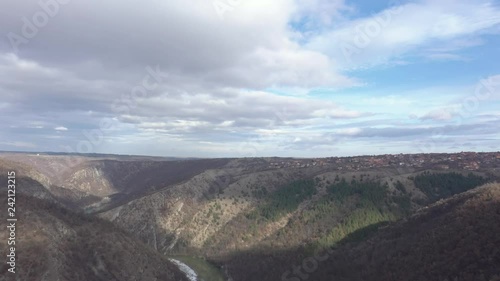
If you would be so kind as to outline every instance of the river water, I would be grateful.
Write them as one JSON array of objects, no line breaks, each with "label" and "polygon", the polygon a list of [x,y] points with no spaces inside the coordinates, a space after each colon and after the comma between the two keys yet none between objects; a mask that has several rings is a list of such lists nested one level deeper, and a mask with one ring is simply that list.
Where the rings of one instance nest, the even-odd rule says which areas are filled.
[{"label": "river water", "polygon": [[187,265],[184,263],[175,259],[170,258],[169,260],[173,263],[178,266],[178,267],[187,277],[190,281],[198,281],[197,275],[196,272]]}]

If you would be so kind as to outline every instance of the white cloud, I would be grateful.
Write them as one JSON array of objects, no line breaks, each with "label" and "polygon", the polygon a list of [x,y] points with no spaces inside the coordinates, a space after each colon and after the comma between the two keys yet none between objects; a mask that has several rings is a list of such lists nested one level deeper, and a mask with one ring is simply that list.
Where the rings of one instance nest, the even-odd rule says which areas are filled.
[{"label": "white cloud", "polygon": [[280,96],[268,92],[258,91],[231,90],[225,93],[224,98],[209,94],[185,95],[179,96],[162,95],[140,102],[137,108],[132,110],[130,115],[121,116],[120,121],[135,124],[144,129],[162,129],[172,133],[178,133],[182,131],[196,131],[200,133],[200,138],[204,137],[203,131],[215,130],[249,132],[258,128],[268,128],[309,126],[331,119],[349,119],[367,116],[367,113],[343,108],[333,102],[306,97]]},{"label": "white cloud", "polygon": [[345,129],[340,129],[335,131],[335,134],[343,136],[354,136],[362,132],[362,129],[358,128],[347,128]]},{"label": "white cloud", "polygon": [[444,108],[440,109],[435,109],[420,117],[421,120],[426,120],[443,121],[447,121],[453,119],[456,115],[457,117],[456,109]]},{"label": "white cloud", "polygon": [[295,12],[293,15],[292,20],[296,22],[300,22],[302,25],[302,29],[305,29],[306,31],[315,32],[320,29],[333,25],[340,20],[345,18],[345,15],[353,11],[354,7],[350,6],[343,0],[295,0],[296,7]]},{"label": "white cloud", "polygon": [[[173,1],[105,1],[90,0],[85,2],[75,1],[62,7],[59,13],[30,44],[21,45],[19,55],[34,63],[32,67],[49,62],[52,67],[63,67],[67,70],[90,77],[124,77],[132,69],[143,69],[146,65],[157,64],[166,72],[184,79],[193,80],[205,86],[225,86],[261,89],[275,86],[292,87],[343,87],[353,85],[352,81],[337,71],[330,58],[318,52],[307,50],[292,40],[293,32],[289,27],[290,19],[307,7],[311,7],[312,11],[326,7],[332,12],[341,6],[341,1],[333,6],[325,1],[314,0],[310,3],[297,5],[298,1],[291,0],[263,1],[244,1],[227,14],[222,22],[212,5],[212,1],[194,0],[189,4]],[[0,18],[0,33],[21,32],[22,23],[19,19],[31,13],[34,8],[39,8],[35,2],[22,4],[14,1],[2,4],[9,13]],[[0,52],[11,52],[10,47],[0,45]],[[120,11],[116,13],[108,13],[118,7]]]},{"label": "white cloud", "polygon": [[469,60],[465,57],[460,55],[448,53],[433,53],[435,54],[430,54],[426,56],[428,58],[432,60],[441,61],[465,61]]},{"label": "white cloud", "polygon": [[476,86],[474,94],[478,99],[483,100],[500,100],[500,75],[493,75],[483,79],[482,78]]},{"label": "white cloud", "polygon": [[55,127],[54,130],[59,131],[68,131],[68,128],[61,126],[57,127]]},{"label": "white cloud", "polygon": [[[450,49],[450,41],[457,43],[452,49],[458,50],[479,44],[477,36],[490,32],[498,32],[494,29],[500,22],[500,8],[491,2],[487,1],[450,0],[440,1],[423,0],[418,2],[405,4],[399,7],[386,10],[372,17],[359,19],[344,23],[340,28],[336,28],[329,32],[321,34],[311,40],[308,45],[310,49],[320,51],[329,55],[333,60],[344,68],[353,68],[366,67],[389,63],[399,60],[403,55],[415,55],[423,47],[443,45]],[[449,59],[457,60],[456,54],[446,52],[433,54],[443,60],[446,54]],[[463,44],[462,38],[467,38],[476,44]]]},{"label": "white cloud", "polygon": [[0,102],[0,109],[8,108],[10,104],[5,102]]}]

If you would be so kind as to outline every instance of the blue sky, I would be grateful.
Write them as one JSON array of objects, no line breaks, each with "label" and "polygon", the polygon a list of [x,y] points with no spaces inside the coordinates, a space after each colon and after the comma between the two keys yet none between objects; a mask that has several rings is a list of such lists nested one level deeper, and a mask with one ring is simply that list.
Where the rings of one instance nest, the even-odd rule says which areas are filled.
[{"label": "blue sky", "polygon": [[96,0],[82,2],[52,0],[47,7],[36,1],[0,3],[0,98],[0,150],[84,152],[201,157],[289,156],[316,157],[393,153],[420,153],[466,151],[499,151],[500,135],[500,70],[498,66],[500,42],[500,2],[489,0],[398,1],[292,0],[260,1],[193,0],[191,4],[179,1],[108,1],[104,4]]}]

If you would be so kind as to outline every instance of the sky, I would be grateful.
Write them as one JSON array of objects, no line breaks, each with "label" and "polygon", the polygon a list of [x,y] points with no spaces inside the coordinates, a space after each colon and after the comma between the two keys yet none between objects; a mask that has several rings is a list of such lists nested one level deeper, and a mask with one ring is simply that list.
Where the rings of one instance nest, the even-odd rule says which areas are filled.
[{"label": "sky", "polygon": [[319,157],[405,153],[425,153],[471,151],[500,151],[500,1],[484,0],[397,1],[337,0],[190,0],[186,1],[160,0],[35,0],[1,0],[0,12],[0,150],[127,154],[186,157]]}]

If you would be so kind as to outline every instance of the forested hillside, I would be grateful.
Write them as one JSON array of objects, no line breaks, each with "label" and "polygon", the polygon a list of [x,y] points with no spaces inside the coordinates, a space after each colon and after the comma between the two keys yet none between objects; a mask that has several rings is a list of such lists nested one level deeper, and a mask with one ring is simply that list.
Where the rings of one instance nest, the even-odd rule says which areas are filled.
[{"label": "forested hillside", "polygon": [[[318,177],[314,179],[294,181],[271,192],[266,191],[266,198],[260,198],[256,205],[236,217],[220,228],[218,232],[205,242],[203,251],[216,259],[223,254],[230,254],[248,250],[255,251],[273,249],[289,249],[301,246],[310,252],[334,246],[353,233],[357,234],[349,239],[361,239],[379,226],[404,218],[419,208],[439,200],[481,185],[487,182],[486,178],[472,174],[423,172],[406,177],[406,185],[399,180],[371,177],[362,174],[348,179],[338,175],[329,184]],[[411,193],[422,192],[422,196],[418,197]],[[410,191],[410,186],[414,186],[416,190]],[[226,249],[235,249],[232,253]]]},{"label": "forested hillside", "polygon": [[386,281],[413,280],[417,281],[434,280],[460,281],[473,280],[500,281],[500,238],[498,234],[500,227],[500,184],[490,184],[436,203],[405,219],[381,228],[370,227],[359,229],[366,234],[361,241],[358,232],[353,232],[331,248],[312,253],[303,248],[273,252],[261,252],[247,251],[230,257],[226,264],[234,280],[257,281],[285,280],[289,281],[306,280],[360,280]]}]

